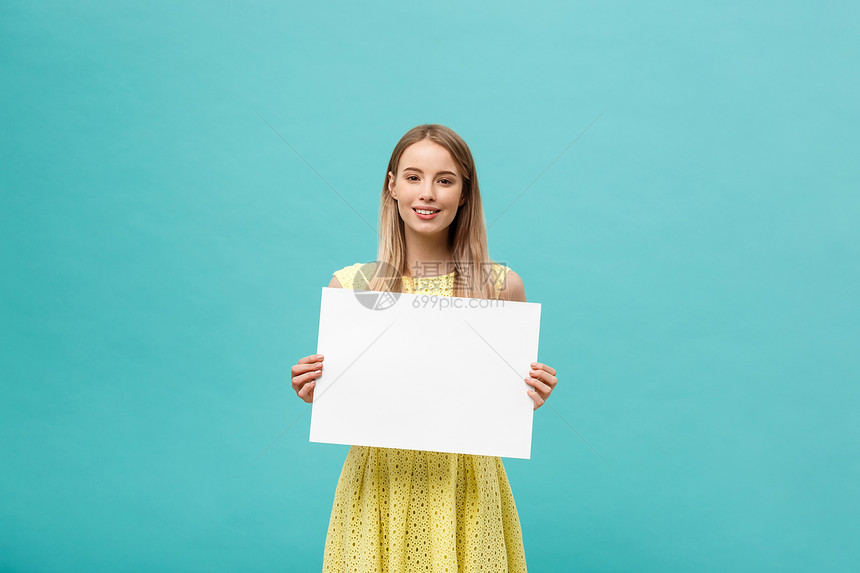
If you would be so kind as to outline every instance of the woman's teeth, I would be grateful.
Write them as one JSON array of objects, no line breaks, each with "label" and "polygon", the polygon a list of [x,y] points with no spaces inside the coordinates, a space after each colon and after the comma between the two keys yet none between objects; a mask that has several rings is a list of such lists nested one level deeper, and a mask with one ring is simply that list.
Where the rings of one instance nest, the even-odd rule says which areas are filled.
[{"label": "woman's teeth", "polygon": [[417,212],[421,214],[432,214],[437,212],[438,211],[428,210],[424,210],[416,209],[416,213]]}]

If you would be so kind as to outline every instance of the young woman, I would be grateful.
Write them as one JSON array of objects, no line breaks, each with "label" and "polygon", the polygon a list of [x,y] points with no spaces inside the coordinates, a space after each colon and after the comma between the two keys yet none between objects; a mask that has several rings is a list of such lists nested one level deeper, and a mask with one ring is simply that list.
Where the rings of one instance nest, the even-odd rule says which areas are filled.
[{"label": "young woman", "polygon": [[[520,521],[501,458],[495,457],[358,446],[351,446],[338,482],[325,545],[323,571],[438,572],[493,572],[526,571]],[[401,138],[391,156],[380,200],[380,239],[377,262],[366,265],[357,263],[334,272],[329,287],[351,288],[525,301],[524,283],[516,272],[490,260],[480,193],[473,158],[467,144],[452,130],[436,123],[414,127]],[[292,368],[292,386],[300,398],[312,403],[315,381],[322,372],[323,355],[312,355],[301,359]],[[557,385],[556,369],[534,362],[524,387],[538,409]]]}]

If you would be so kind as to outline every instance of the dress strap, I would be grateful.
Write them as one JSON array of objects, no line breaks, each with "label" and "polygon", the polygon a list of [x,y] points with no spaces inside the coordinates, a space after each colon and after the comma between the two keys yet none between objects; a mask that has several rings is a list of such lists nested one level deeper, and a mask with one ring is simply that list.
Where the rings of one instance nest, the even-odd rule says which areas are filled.
[{"label": "dress strap", "polygon": [[504,286],[506,280],[507,274],[511,269],[507,266],[496,263],[493,263],[492,271],[494,276],[494,282],[496,289],[496,296],[498,297],[501,291]]},{"label": "dress strap", "polygon": [[369,283],[375,272],[377,265],[376,260],[365,264],[357,263],[357,272],[353,284],[353,289],[358,290],[370,290]]}]

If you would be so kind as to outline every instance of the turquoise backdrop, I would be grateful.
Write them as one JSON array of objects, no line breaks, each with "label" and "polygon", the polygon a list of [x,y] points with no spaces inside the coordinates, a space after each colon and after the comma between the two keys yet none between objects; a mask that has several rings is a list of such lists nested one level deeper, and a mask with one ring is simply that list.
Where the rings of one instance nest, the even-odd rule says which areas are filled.
[{"label": "turquoise backdrop", "polygon": [[530,571],[849,571],[860,559],[858,544],[860,322],[860,105],[860,5],[855,2],[428,2],[6,2],[0,4],[0,389],[0,572],[319,571],[334,488],[348,447],[308,443],[308,409],[290,390],[289,366],[315,351],[320,291],[336,268],[375,258],[377,204],[390,152],[402,133],[420,123],[445,123],[463,136],[476,156],[493,256],[523,276],[528,299],[544,305],[539,359],[558,369],[560,383],[548,406],[536,412],[532,460],[505,460],[519,510]]}]

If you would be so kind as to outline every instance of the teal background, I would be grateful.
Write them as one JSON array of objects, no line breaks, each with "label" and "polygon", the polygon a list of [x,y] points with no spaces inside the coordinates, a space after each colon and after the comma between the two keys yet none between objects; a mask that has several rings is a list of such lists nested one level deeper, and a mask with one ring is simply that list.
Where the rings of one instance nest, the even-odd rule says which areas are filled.
[{"label": "teal background", "polygon": [[289,386],[289,367],[315,350],[320,291],[336,268],[375,258],[377,203],[389,155],[400,136],[417,123],[442,122],[463,135],[476,157],[493,255],[523,276],[528,299],[544,305],[539,359],[559,370],[559,389],[535,417],[532,460],[505,460],[518,506],[530,571],[847,571],[858,562],[858,373],[860,266],[858,4],[849,2],[649,2],[429,3],[5,2],[0,5],[0,294],[0,441],[0,571],[319,571],[334,490],[347,447],[308,443],[309,414]]}]

